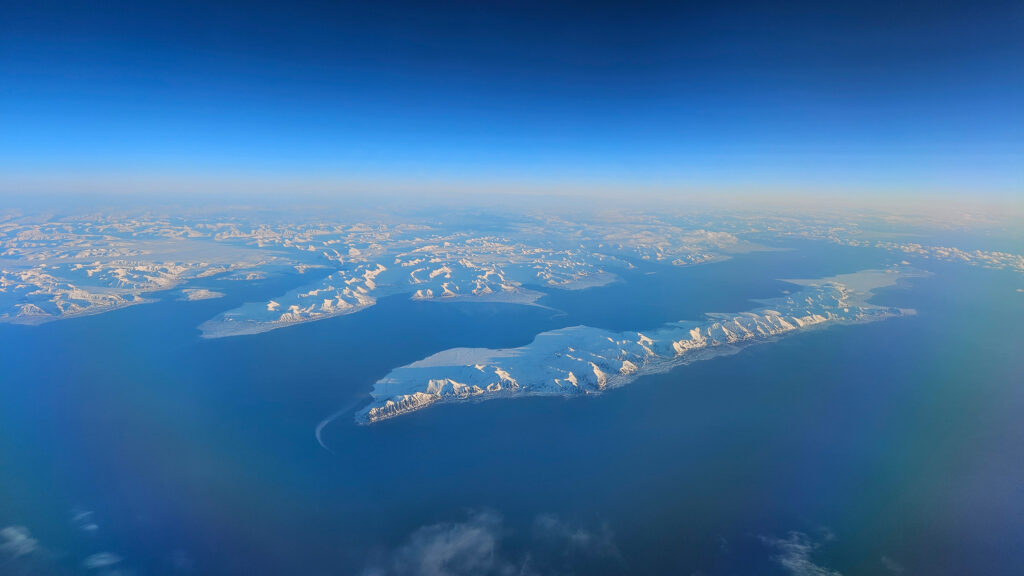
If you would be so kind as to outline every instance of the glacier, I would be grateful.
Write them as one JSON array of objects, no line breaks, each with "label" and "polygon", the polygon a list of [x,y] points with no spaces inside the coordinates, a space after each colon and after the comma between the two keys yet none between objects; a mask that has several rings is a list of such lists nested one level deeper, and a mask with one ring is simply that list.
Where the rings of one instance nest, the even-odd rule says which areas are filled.
[{"label": "glacier", "polygon": [[374,384],[370,403],[355,414],[356,423],[371,424],[440,403],[529,396],[577,396],[595,394],[628,384],[645,375],[664,372],[680,365],[737,352],[746,346],[802,331],[831,325],[863,323],[912,314],[913,310],[872,305],[867,301],[877,289],[919,274],[906,269],[872,270],[815,280],[785,280],[800,288],[782,297],[758,301],[763,306],[743,313],[708,313],[703,320],[671,322],[651,331],[613,331],[585,326],[574,326],[538,334],[531,344],[513,349],[452,348],[395,369]]}]

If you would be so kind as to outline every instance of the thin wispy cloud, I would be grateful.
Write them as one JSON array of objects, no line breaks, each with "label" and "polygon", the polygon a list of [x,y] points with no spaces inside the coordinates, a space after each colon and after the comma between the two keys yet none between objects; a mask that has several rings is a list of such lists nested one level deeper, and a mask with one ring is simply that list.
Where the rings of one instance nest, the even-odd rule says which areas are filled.
[{"label": "thin wispy cloud", "polygon": [[602,557],[621,561],[621,554],[615,542],[613,533],[608,523],[603,523],[594,530],[583,526],[571,524],[552,514],[541,514],[534,521],[534,538],[536,543],[546,545],[560,551],[563,557],[569,559],[575,556],[592,557]]},{"label": "thin wispy cloud", "polygon": [[23,526],[9,526],[0,530],[0,551],[16,558],[28,555],[36,552],[39,548],[39,544],[37,540],[31,536],[30,530]]},{"label": "thin wispy cloud", "polygon": [[413,532],[405,543],[389,554],[389,558],[382,564],[368,567],[364,574],[369,575],[407,574],[421,576],[450,576],[476,574],[484,575],[495,574],[520,574],[518,567],[502,555],[500,548],[504,520],[495,512],[483,511],[473,513],[464,522],[442,523],[422,527]]},{"label": "thin wispy cloud", "polygon": [[87,569],[91,570],[107,568],[121,563],[122,559],[120,556],[109,552],[102,552],[100,553],[93,554],[84,559],[82,565]]},{"label": "thin wispy cloud", "polygon": [[609,560],[619,564],[623,563],[611,530],[605,523],[596,529],[571,524],[552,514],[543,514],[535,517],[525,548],[514,544],[515,533],[497,512],[486,510],[471,512],[464,521],[433,524],[416,529],[401,545],[369,563],[363,576],[411,575],[418,576],[504,575],[531,576],[584,573],[587,564],[596,560]]},{"label": "thin wispy cloud", "polygon": [[891,573],[896,574],[902,574],[905,570],[904,566],[887,555],[881,557],[880,561],[884,568]]},{"label": "thin wispy cloud", "polygon": [[77,509],[72,510],[72,525],[83,532],[94,533],[99,530],[99,526],[95,521],[95,515],[93,511],[76,508]]},{"label": "thin wispy cloud", "polygon": [[761,537],[761,541],[776,551],[774,559],[787,573],[793,576],[842,576],[840,572],[831,569],[816,562],[813,558],[814,554],[821,547],[821,542],[833,539],[832,533],[826,533],[821,540],[816,540],[802,532],[792,531],[784,538]]}]

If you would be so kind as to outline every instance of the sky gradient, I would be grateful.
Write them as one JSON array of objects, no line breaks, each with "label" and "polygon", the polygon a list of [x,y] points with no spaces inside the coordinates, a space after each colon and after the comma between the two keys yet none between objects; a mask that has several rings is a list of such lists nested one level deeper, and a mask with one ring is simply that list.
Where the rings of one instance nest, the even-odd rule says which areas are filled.
[{"label": "sky gradient", "polygon": [[333,192],[500,189],[513,191],[654,189],[669,193],[810,193],[886,195],[976,194],[1013,199],[1024,193],[1024,3],[901,2],[717,6],[681,3],[628,5],[485,2],[418,4],[135,2],[64,3],[43,1],[8,5],[0,20],[0,193],[209,193],[225,188]]}]

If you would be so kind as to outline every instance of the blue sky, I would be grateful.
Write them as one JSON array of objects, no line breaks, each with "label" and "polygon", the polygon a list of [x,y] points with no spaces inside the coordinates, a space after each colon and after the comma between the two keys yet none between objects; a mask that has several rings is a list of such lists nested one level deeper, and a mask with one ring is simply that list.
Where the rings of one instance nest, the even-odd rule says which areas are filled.
[{"label": "blue sky", "polygon": [[309,3],[109,2],[87,3],[27,2],[5,8],[0,24],[0,179],[1,191],[167,191],[179,185],[206,192],[230,182],[292,183],[342,193],[365,188],[486,188],[627,190],[648,187],[673,192],[796,192],[1020,195],[1024,186],[1024,5],[1019,3],[883,2],[730,5],[476,2],[424,3]]}]

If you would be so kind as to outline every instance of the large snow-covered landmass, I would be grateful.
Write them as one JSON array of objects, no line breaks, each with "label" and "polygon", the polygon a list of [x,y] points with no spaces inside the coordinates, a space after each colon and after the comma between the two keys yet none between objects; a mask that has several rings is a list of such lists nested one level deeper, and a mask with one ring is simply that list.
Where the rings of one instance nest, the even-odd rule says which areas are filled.
[{"label": "large snow-covered landmass", "polygon": [[[62,218],[8,215],[0,218],[0,322],[32,325],[57,320],[102,313],[157,300],[149,294],[168,290],[188,282],[268,266],[283,258],[283,254],[263,248],[220,241],[214,238],[218,226],[209,223],[179,218],[84,215]],[[205,293],[182,292],[188,299]]]},{"label": "large snow-covered landmass", "polygon": [[536,395],[574,396],[598,393],[627,384],[644,375],[666,371],[676,366],[735,352],[745,346],[814,327],[876,321],[913,312],[875,305],[866,302],[875,289],[893,284],[910,274],[892,269],[881,271],[869,271],[823,279],[789,281],[803,288],[783,297],[761,301],[761,307],[742,313],[709,314],[702,321],[670,323],[650,332],[615,332],[582,325],[539,334],[530,345],[507,349],[459,348],[447,350],[394,370],[374,384],[371,403],[356,414],[356,421],[368,424],[412,412],[436,403]]},{"label": "large snow-covered landmass", "polygon": [[415,300],[440,302],[483,301],[532,304],[551,290],[576,290],[607,284],[640,265],[695,266],[719,261],[795,238],[891,252],[893,258],[920,261],[945,261],[1024,272],[1024,256],[1013,251],[969,249],[934,242],[937,223],[902,220],[895,223],[917,232],[897,235],[885,231],[895,222],[877,215],[791,214],[786,216],[738,211],[701,213],[679,210],[620,212],[574,210],[575,218],[540,213],[428,212],[403,216],[357,213],[322,214],[312,211],[270,215],[256,211],[217,212],[213,209],[195,213],[110,212],[57,215],[0,211],[0,323],[34,324],[100,313],[158,300],[172,289],[188,300],[227,292],[220,280],[251,282],[292,275],[309,279],[304,285],[217,314],[199,327],[206,338],[256,333],[365,310],[386,295],[403,294]]},{"label": "large snow-covered landmass", "polygon": [[[406,294],[417,300],[448,302],[467,300],[532,304],[548,289],[575,290],[606,284],[619,278],[616,270],[632,268],[636,260],[684,266],[724,260],[732,254],[764,248],[729,231],[707,229],[709,222],[689,216],[661,217],[643,213],[588,216],[575,221],[539,214],[474,214],[468,219],[460,215],[430,213],[406,217],[346,214],[332,216],[298,211],[285,217],[212,210],[201,214],[167,214],[116,212],[60,216],[0,211],[0,322],[33,324],[109,311],[158,299],[157,294],[199,280],[235,279],[249,282],[290,272],[312,277],[310,283],[260,302],[251,302],[218,315],[200,326],[204,337],[216,337],[256,333],[363,310],[389,294]],[[215,294],[216,290],[181,292],[187,300]]]}]

